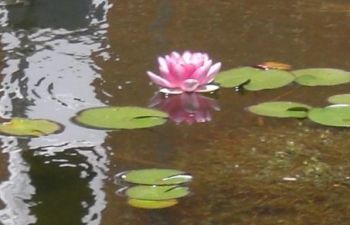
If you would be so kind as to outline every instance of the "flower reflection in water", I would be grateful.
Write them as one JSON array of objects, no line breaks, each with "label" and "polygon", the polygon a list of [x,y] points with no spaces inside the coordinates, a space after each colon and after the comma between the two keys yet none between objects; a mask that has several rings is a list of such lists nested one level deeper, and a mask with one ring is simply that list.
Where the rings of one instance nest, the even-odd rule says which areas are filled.
[{"label": "flower reflection in water", "polygon": [[220,106],[216,100],[196,93],[185,93],[178,95],[171,95],[167,96],[160,93],[157,93],[151,100],[150,107],[157,108],[164,111],[168,113],[171,120],[175,122],[176,124],[185,123],[190,125],[194,123],[200,123],[207,122],[211,121],[212,117],[211,115],[212,111],[220,111]]}]

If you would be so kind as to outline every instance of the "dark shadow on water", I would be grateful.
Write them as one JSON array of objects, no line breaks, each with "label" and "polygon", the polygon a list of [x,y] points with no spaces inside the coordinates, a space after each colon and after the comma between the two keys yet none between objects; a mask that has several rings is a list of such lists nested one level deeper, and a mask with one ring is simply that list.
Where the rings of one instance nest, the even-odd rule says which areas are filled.
[{"label": "dark shadow on water", "polygon": [[67,0],[52,0],[48,1],[44,0],[29,0],[29,2],[23,5],[12,5],[7,7],[9,11],[9,24],[12,28],[19,29],[26,29],[34,27],[47,28],[63,28],[72,30],[73,29],[80,28],[88,26],[90,22],[93,17],[89,16],[90,10],[91,0],[77,0],[73,1]]},{"label": "dark shadow on water", "polygon": [[[38,225],[55,224],[59,225],[80,224],[88,224],[81,221],[86,217],[91,217],[90,224],[93,220],[94,215],[89,215],[92,206],[96,203],[94,194],[92,190],[89,186],[91,182],[97,175],[94,171],[93,166],[88,163],[87,157],[82,156],[79,151],[92,151],[92,149],[67,149],[66,151],[57,153],[51,156],[47,155],[40,155],[40,150],[23,151],[23,159],[30,165],[28,173],[31,183],[36,189],[35,193],[28,203],[33,205],[30,207],[32,214],[36,215],[37,220],[35,224]],[[95,215],[96,219],[99,217]]]}]

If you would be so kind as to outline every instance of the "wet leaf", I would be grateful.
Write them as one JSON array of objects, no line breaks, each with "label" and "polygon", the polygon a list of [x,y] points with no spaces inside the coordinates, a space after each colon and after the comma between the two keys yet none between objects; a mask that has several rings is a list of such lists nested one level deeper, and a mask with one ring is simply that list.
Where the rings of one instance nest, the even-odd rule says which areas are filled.
[{"label": "wet leaf", "polygon": [[289,70],[293,67],[291,65],[284,63],[279,62],[267,61],[268,62],[264,62],[257,65],[255,67],[267,70],[269,69],[284,70]]},{"label": "wet leaf", "polygon": [[346,71],[337,69],[325,68],[312,68],[308,69],[297,70],[293,71],[293,73],[296,77],[296,82],[302,85],[309,86],[329,86],[342,84],[350,82],[350,73]]},{"label": "wet leaf", "polygon": [[146,200],[134,199],[130,198],[129,200],[128,198],[128,204],[134,207],[148,209],[157,209],[170,207],[176,205],[178,202],[178,200],[174,199],[164,200],[158,201]]},{"label": "wet leaf", "polygon": [[158,110],[146,108],[138,107],[99,107],[95,108],[86,109],[78,113],[76,117],[73,118],[74,121],[79,124],[87,127],[101,129],[130,129],[145,128],[160,125],[166,122],[168,116],[167,113]]},{"label": "wet leaf", "polygon": [[278,101],[274,102],[265,102],[255,105],[249,107],[248,110],[253,113],[264,116],[274,117],[285,118],[291,117],[298,118],[304,118],[307,116],[307,112],[311,107],[305,104],[293,102],[283,101]]},{"label": "wet leaf", "polygon": [[323,108],[314,108],[309,111],[308,116],[309,119],[315,122],[323,125],[339,127],[350,127],[350,106],[345,105],[333,105]]},{"label": "wet leaf", "polygon": [[267,89],[272,89],[282,87],[290,83],[294,80],[294,76],[290,73],[285,71],[277,70],[262,70],[251,67],[243,67],[234,69],[220,73],[215,80],[218,83],[223,87],[234,87],[242,85],[246,89],[251,91],[255,91]]},{"label": "wet leaf", "polygon": [[156,186],[142,185],[138,185],[127,189],[126,194],[129,198],[145,200],[166,200],[180,198],[185,196],[189,194],[189,190],[188,187],[184,187],[175,185],[167,186]]},{"label": "wet leaf", "polygon": [[191,181],[192,177],[192,176],[185,172],[177,170],[167,169],[159,169],[153,168],[155,169],[150,169],[134,170],[123,172],[117,175],[117,177],[119,177],[124,180],[128,182],[137,184],[156,185],[169,185],[180,184],[185,183]]},{"label": "wet leaf", "polygon": [[14,118],[9,121],[10,122],[5,122],[0,124],[0,133],[7,135],[20,136],[36,137],[43,136],[55,133],[57,133],[63,130],[63,126],[53,121],[41,119],[34,119],[18,118]]},{"label": "wet leaf", "polygon": [[349,104],[350,106],[350,94],[342,94],[338,95],[330,96],[328,99],[329,102],[335,104]]}]

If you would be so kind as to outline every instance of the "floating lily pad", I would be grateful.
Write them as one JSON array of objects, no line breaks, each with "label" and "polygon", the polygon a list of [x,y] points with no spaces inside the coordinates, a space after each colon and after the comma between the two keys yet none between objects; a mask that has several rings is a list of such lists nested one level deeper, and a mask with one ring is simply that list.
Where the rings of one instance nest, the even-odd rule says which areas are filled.
[{"label": "floating lily pad", "polygon": [[178,198],[183,197],[189,194],[189,190],[188,187],[179,186],[175,185],[165,186],[155,186],[143,185],[139,185],[130,188],[126,190],[126,194],[129,198],[145,200],[165,200],[174,199]]},{"label": "floating lily pad", "polygon": [[216,75],[215,82],[219,84],[220,84],[221,87],[227,87],[227,88],[240,86],[241,85],[246,82],[250,79],[250,75],[256,71],[257,69],[250,67],[240,67],[242,68],[237,68],[221,72],[220,73]]},{"label": "floating lily pad", "polygon": [[179,202],[177,201],[179,200],[173,199],[158,201],[146,200],[134,199],[130,198],[129,200],[128,198],[128,204],[134,207],[148,209],[157,209],[170,207],[175,205]]},{"label": "floating lily pad", "polygon": [[349,104],[350,106],[350,94],[341,94],[339,95],[335,95],[328,98],[328,100],[330,103],[337,104]]},{"label": "floating lily pad", "polygon": [[153,168],[155,169],[130,170],[132,171],[123,172],[117,175],[117,177],[119,177],[124,180],[128,182],[137,184],[156,185],[169,185],[180,184],[185,183],[191,181],[192,177],[192,176],[185,172],[177,170],[167,169],[159,169]]},{"label": "floating lily pad", "polygon": [[278,101],[274,102],[266,102],[251,106],[247,109],[251,112],[259,115],[273,117],[286,118],[290,117],[299,118],[304,118],[308,115],[307,114],[308,111],[311,107],[305,104],[295,102],[281,101]]},{"label": "floating lily pad", "polygon": [[34,119],[18,118],[14,118],[9,121],[10,122],[5,122],[0,124],[0,133],[7,135],[20,136],[36,137],[43,136],[55,133],[57,133],[63,130],[63,126],[53,121],[41,119]]},{"label": "floating lily pad", "polygon": [[350,73],[346,71],[338,69],[324,68],[311,68],[309,69],[305,69],[293,71],[293,73],[296,77],[296,82],[302,85],[309,86],[330,86],[342,84],[350,82]]},{"label": "floating lily pad", "polygon": [[78,124],[92,128],[103,129],[130,129],[145,128],[160,125],[166,122],[168,116],[167,113],[158,110],[146,108],[138,107],[99,107],[82,110],[84,111],[79,112],[77,116],[72,119]]},{"label": "floating lily pad", "polygon": [[290,73],[286,71],[269,69],[271,70],[256,70],[256,72],[251,74],[250,81],[250,82],[245,85],[244,86],[245,89],[252,91],[257,91],[267,89],[273,89],[285,86],[289,84],[294,81],[295,77]]},{"label": "floating lily pad", "polygon": [[218,74],[215,80],[218,83],[223,87],[236,87],[242,85],[246,89],[251,91],[255,91],[267,89],[272,89],[282,87],[294,81],[295,77],[290,73],[286,71],[270,69],[266,70],[257,69],[252,67],[242,67],[222,72]]},{"label": "floating lily pad", "polygon": [[309,111],[308,118],[313,121],[320,124],[329,126],[342,127],[350,127],[350,106],[338,105],[333,105],[323,108],[314,108]]}]

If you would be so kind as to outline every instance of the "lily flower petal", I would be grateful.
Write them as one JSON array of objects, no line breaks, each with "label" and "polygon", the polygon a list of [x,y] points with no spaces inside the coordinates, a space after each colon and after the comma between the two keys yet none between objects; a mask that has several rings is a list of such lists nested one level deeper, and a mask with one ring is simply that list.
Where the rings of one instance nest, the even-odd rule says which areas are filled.
[{"label": "lily flower petal", "polygon": [[147,71],[147,73],[151,80],[156,84],[162,87],[165,87],[172,88],[172,86],[170,82],[155,74],[150,71]]},{"label": "lily flower petal", "polygon": [[209,83],[213,81],[215,76],[217,75],[221,67],[221,63],[217,63],[213,65],[209,70],[206,78],[203,82]]},{"label": "lily flower petal", "polygon": [[166,61],[163,57],[158,57],[159,69],[161,73],[161,75],[165,75],[169,73],[168,65]]}]

